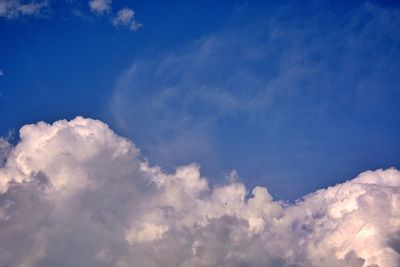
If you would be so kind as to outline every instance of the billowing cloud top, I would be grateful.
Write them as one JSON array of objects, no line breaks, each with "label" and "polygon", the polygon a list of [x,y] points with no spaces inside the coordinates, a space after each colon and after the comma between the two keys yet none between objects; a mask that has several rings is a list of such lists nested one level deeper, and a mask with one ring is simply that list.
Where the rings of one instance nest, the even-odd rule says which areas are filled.
[{"label": "billowing cloud top", "polygon": [[20,142],[11,149],[3,141],[5,164],[0,170],[0,266],[146,266],[183,266],[298,266],[333,267],[340,266],[399,267],[400,260],[400,172],[395,169],[368,171],[349,181],[308,195],[294,204],[274,201],[265,187],[255,187],[249,195],[243,184],[233,179],[224,185],[211,187],[194,164],[177,168],[175,173],[168,173],[140,159],[138,150],[132,142],[116,135],[107,125],[99,121],[79,117],[71,121],[58,121],[51,125],[42,122],[24,126],[20,131]]}]

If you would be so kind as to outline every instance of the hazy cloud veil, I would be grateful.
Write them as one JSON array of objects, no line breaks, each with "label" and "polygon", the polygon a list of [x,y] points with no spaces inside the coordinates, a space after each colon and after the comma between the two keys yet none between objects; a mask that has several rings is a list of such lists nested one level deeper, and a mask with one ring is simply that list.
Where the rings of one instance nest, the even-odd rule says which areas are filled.
[{"label": "hazy cloud veil", "polygon": [[[396,151],[399,120],[394,114],[400,114],[399,96],[400,38],[400,8],[389,9],[366,1],[350,9],[327,8],[326,1],[311,1],[303,4],[316,13],[300,16],[296,6],[285,6],[272,10],[259,21],[223,28],[217,32],[209,34],[173,51],[156,56],[151,60],[136,59],[119,79],[111,103],[115,127],[140,145],[144,155],[165,168],[193,161],[201,162],[206,173],[213,177],[236,167],[239,172],[253,178],[260,173],[270,177],[269,184],[283,194],[300,196],[309,191],[309,179],[319,179],[321,186],[329,185],[333,179],[326,178],[331,174],[337,175],[339,169],[346,173],[355,173],[369,167],[360,163],[374,161],[376,167],[385,166],[376,155],[381,154],[383,158],[392,156],[392,162],[397,162],[397,156],[382,149],[389,147]],[[292,186],[290,190],[286,190],[282,180]],[[371,136],[377,131],[382,137]],[[288,168],[288,163],[295,166]]]},{"label": "hazy cloud veil", "polygon": [[306,266],[311,267],[362,266],[399,267],[400,260],[400,172],[395,169],[368,171],[345,183],[317,191],[292,204],[274,201],[266,188],[256,187],[250,191],[233,177],[223,185],[210,187],[206,178],[201,176],[198,166],[194,164],[177,168],[175,173],[168,173],[140,159],[139,151],[132,142],[115,134],[107,125],[99,121],[78,117],[70,121],[60,120],[51,125],[43,122],[24,126],[20,131],[20,141],[15,147],[6,149],[7,161],[0,171],[0,266],[144,266],[231,266]]}]

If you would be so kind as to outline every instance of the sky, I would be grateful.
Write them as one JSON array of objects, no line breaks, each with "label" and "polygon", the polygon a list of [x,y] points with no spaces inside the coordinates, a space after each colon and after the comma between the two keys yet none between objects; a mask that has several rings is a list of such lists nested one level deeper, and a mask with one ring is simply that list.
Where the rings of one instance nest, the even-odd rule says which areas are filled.
[{"label": "sky", "polygon": [[[49,122],[64,118],[71,119],[78,115],[99,119],[109,124],[118,133],[133,140],[142,151],[142,156],[168,170],[193,162],[199,163],[204,173],[217,184],[235,169],[245,183],[252,187],[259,184],[268,185],[276,198],[294,200],[319,188],[341,182],[363,170],[399,166],[400,131],[399,78],[400,61],[399,6],[396,2],[332,1],[287,1],[281,2],[206,1],[198,2],[178,1],[171,3],[148,1],[95,1],[90,5],[84,1],[39,1],[35,10],[29,14],[18,10],[24,1],[2,1],[0,28],[2,39],[0,43],[0,68],[4,74],[0,76],[0,134],[5,137],[11,132],[17,133],[22,125],[43,120]],[[133,17],[127,23],[116,20],[121,10],[133,11]]]},{"label": "sky", "polygon": [[67,266],[209,267],[213,266],[322,267],[398,267],[400,263],[400,157],[400,2],[387,0],[355,1],[236,1],[0,0],[0,266],[36,267]]},{"label": "sky", "polygon": [[[330,1],[277,2],[209,1],[196,2],[178,1],[171,3],[148,1],[99,1],[90,5],[84,1],[39,1],[31,13],[23,12],[24,1],[1,1],[1,7],[0,78],[0,132],[2,136],[15,132],[24,124],[42,120],[50,122],[63,118],[71,119],[78,115],[99,119],[109,124],[118,133],[135,141],[146,158],[168,170],[193,162],[199,163],[203,171],[212,181],[219,182],[233,170],[238,172],[246,184],[253,186],[260,184],[268,185],[276,198],[293,200],[322,187],[341,182],[363,170],[399,166],[398,152],[400,147],[399,98],[399,6],[396,2]],[[116,19],[122,10],[134,12],[128,23]]]}]

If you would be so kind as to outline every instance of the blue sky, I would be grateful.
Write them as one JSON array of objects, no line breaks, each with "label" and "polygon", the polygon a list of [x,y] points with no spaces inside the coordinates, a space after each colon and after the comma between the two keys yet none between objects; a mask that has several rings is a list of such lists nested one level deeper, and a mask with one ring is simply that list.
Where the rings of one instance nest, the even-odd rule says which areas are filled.
[{"label": "blue sky", "polygon": [[[102,120],[119,134],[133,140],[150,163],[159,165],[168,170],[192,162],[198,162],[212,182],[221,183],[232,170],[236,170],[242,181],[250,187],[261,184],[266,186],[277,199],[295,199],[316,189],[341,182],[365,169],[400,167],[400,30],[400,6],[394,1],[286,1],[282,2],[252,1],[176,1],[170,4],[163,1],[113,1],[106,11],[92,10],[86,1],[35,1],[42,5],[28,13],[19,8],[27,1],[4,1],[0,2],[0,87],[0,135],[4,136],[25,124],[43,120],[48,122],[80,115]],[[127,23],[115,20],[124,7],[136,13]],[[9,9],[1,9],[1,3],[11,3]],[[133,22],[139,23],[138,29],[131,28]]]}]

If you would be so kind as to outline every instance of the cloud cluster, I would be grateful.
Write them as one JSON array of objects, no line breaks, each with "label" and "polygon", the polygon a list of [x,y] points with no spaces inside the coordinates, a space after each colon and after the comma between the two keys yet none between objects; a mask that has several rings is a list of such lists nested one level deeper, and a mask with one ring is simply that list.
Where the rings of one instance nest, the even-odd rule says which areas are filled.
[{"label": "cloud cluster", "polygon": [[24,1],[16,0],[0,0],[0,17],[4,17],[8,19],[11,19],[19,17],[25,15],[38,15],[44,10],[48,7],[48,0],[32,1],[25,3]]},{"label": "cloud cluster", "polygon": [[124,26],[128,26],[130,30],[135,31],[142,27],[142,24],[136,21],[135,17],[135,13],[132,9],[128,8],[124,8],[119,11],[118,12],[115,18],[113,19],[112,24],[115,26],[120,26],[120,25]]},{"label": "cloud cluster", "polygon": [[139,151],[132,142],[115,134],[107,125],[99,121],[78,117],[72,121],[61,120],[50,125],[43,122],[24,126],[20,131],[20,142],[7,153],[7,162],[0,170],[0,266],[113,266],[118,267],[127,266],[164,267],[223,266],[318,267],[322,266],[397,267],[400,261],[400,171],[394,169],[367,171],[350,181],[310,194],[293,204],[273,200],[266,187],[256,187],[249,193],[244,185],[233,178],[222,185],[210,186],[206,178],[202,177],[196,164],[178,167],[174,173],[168,173],[141,159]]},{"label": "cloud cluster", "polygon": [[[112,0],[89,0],[87,3],[91,11],[97,15],[107,16],[110,20],[112,25],[120,27],[126,27],[132,31],[136,31],[143,25],[135,19],[135,12],[132,8],[125,7],[121,9],[115,14],[111,14],[112,8]],[[51,5],[49,0],[35,0],[31,1],[11,0],[0,0],[0,17],[3,17],[7,19],[15,19],[24,16],[36,16],[43,15],[44,11],[51,10]],[[68,6],[74,6],[74,1],[65,1]],[[81,11],[75,10],[75,13],[81,14]]]},{"label": "cloud cluster", "polygon": [[[128,27],[130,31],[135,31],[142,27],[142,24],[138,22],[135,18],[135,12],[132,8],[125,7],[120,9],[114,17],[113,15],[111,22],[113,26],[118,27]],[[112,5],[112,0],[89,0],[89,6],[91,11],[99,15],[103,15],[106,13],[110,12],[112,8],[111,3]]]}]

